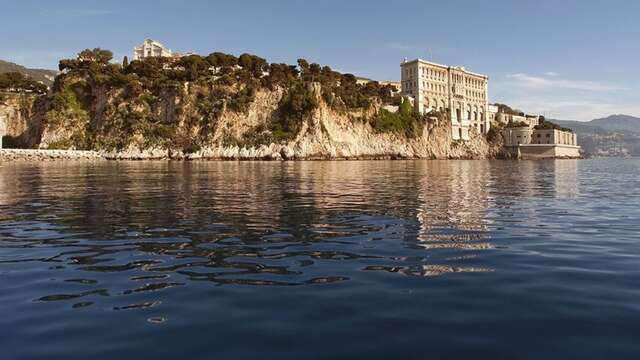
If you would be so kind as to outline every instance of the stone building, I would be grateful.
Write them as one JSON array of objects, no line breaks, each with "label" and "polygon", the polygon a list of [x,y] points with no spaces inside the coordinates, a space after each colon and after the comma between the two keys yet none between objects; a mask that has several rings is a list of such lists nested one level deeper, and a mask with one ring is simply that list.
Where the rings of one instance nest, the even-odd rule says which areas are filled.
[{"label": "stone building", "polygon": [[520,123],[527,124],[530,128],[534,128],[536,126],[540,124],[540,115],[519,115],[511,114],[500,112],[498,112],[495,117],[495,121],[505,125],[511,123]]},{"label": "stone building", "polygon": [[134,48],[133,60],[140,60],[149,57],[172,57],[173,54],[172,51],[159,42],[155,41],[151,39],[145,39],[142,45]]},{"label": "stone building", "polygon": [[499,112],[499,108],[498,106],[493,104],[489,104],[487,109],[488,119],[490,124],[493,122],[497,121],[497,116]]},{"label": "stone building", "polygon": [[553,144],[568,145],[577,146],[577,135],[573,132],[556,129],[537,129],[539,130],[534,130],[531,139],[531,144]]},{"label": "stone building", "polygon": [[527,126],[520,127],[508,127],[503,130],[504,144],[511,154],[519,158],[528,159],[553,158],[560,158],[564,157],[571,158],[575,158],[580,157],[580,148],[577,143],[577,137],[575,133],[558,129],[537,129]]},{"label": "stone building", "polygon": [[400,94],[401,92],[401,82],[397,81],[379,81],[380,85],[385,86],[391,86],[393,89],[393,94]]},{"label": "stone building", "polygon": [[480,133],[488,133],[490,126],[488,114],[488,76],[467,71],[464,67],[453,67],[430,62],[420,59],[411,61],[404,61],[401,65],[401,87],[403,95],[414,98],[416,111],[424,114],[434,110],[446,112],[451,116],[452,138],[456,140],[468,140],[471,127]]}]

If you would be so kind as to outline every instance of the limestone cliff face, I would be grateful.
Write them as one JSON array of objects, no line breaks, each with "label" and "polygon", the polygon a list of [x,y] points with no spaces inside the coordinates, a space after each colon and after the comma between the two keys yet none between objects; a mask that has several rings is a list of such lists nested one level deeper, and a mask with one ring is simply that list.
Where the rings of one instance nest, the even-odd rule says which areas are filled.
[{"label": "limestone cliff face", "polygon": [[32,147],[37,140],[35,134],[31,133],[37,126],[38,120],[38,116],[42,111],[42,98],[36,95],[26,94],[2,94],[0,101],[0,117],[4,122],[4,134],[5,138],[4,147]]},{"label": "limestone cliff face", "polygon": [[[278,106],[284,95],[284,90],[277,88],[273,90],[263,89],[258,90],[248,108],[241,112],[232,110],[225,104],[215,108],[219,113],[209,121],[204,122],[198,119],[207,116],[209,110],[203,113],[203,99],[209,90],[186,85],[182,88],[165,91],[150,106],[141,102],[122,102],[118,100],[119,92],[102,89],[93,89],[90,102],[86,107],[54,114],[59,120],[51,121],[51,113],[42,114],[46,107],[30,115],[30,120],[23,121],[19,132],[39,135],[38,148],[75,149],[70,145],[78,136],[77,128],[83,128],[102,133],[101,140],[122,136],[113,129],[120,128],[128,129],[126,143],[119,149],[101,149],[95,144],[87,150],[99,150],[109,159],[199,159],[203,158],[220,159],[268,159],[272,160],[293,159],[423,158],[430,159],[477,159],[502,157],[500,141],[488,142],[486,136],[471,131],[471,141],[451,141],[449,120],[442,119],[425,122],[421,134],[409,137],[403,134],[376,132],[366,119],[375,115],[381,105],[376,104],[369,109],[356,112],[342,112],[334,110],[322,99],[320,85],[313,85],[311,89],[319,105],[303,119],[300,129],[294,137],[285,141],[275,141],[269,136],[268,126],[274,117],[282,116],[278,112]],[[147,130],[130,125],[127,116],[139,116],[140,113],[155,117],[162,124],[174,124],[170,141],[150,141]],[[202,139],[198,146],[187,149],[184,143],[194,138]],[[32,129],[25,129],[29,123]]]}]

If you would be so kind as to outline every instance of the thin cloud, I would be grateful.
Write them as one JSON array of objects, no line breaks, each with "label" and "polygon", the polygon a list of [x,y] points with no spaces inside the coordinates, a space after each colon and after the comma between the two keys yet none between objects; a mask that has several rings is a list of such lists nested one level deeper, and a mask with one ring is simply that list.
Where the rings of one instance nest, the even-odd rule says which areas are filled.
[{"label": "thin cloud", "polygon": [[549,72],[545,72],[544,75],[551,77],[555,77],[559,76],[559,74],[555,72],[551,71],[547,71]]},{"label": "thin cloud", "polygon": [[507,78],[521,86],[529,88],[542,89],[568,89],[588,91],[600,91],[600,92],[625,90],[624,88],[591,81],[579,81],[559,78],[557,77],[542,77],[529,75],[525,73],[518,73],[507,75]]}]

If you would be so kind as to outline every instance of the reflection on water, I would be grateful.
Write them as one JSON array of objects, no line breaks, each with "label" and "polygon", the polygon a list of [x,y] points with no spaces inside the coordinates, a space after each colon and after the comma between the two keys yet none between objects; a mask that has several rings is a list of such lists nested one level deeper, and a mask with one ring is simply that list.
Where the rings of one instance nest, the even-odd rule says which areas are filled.
[{"label": "reflection on water", "polygon": [[[210,281],[218,284],[267,285],[304,285],[348,281],[350,273],[359,269],[388,271],[411,276],[435,276],[453,272],[491,271],[489,267],[471,267],[448,264],[464,262],[463,256],[454,260],[431,258],[427,250],[448,249],[475,251],[492,249],[488,227],[493,221],[486,210],[497,205],[503,210],[516,206],[519,198],[535,196],[535,192],[555,192],[555,196],[571,196],[577,193],[575,178],[576,162],[556,162],[552,178],[535,176],[540,164],[527,161],[514,172],[490,162],[467,161],[437,162],[347,162],[237,163],[227,162],[66,164],[7,164],[0,174],[3,187],[0,200],[6,210],[2,231],[4,235],[2,263],[31,262],[78,277],[62,281],[100,288],[68,294],[50,294],[39,297],[38,301],[56,301],[92,297],[95,302],[83,302],[83,306],[93,305],[102,296],[121,296],[144,292],[154,292],[186,285],[185,281]],[[105,289],[94,279],[86,278],[97,272],[125,277],[117,285],[132,283],[125,291]],[[160,304],[162,296],[157,301],[113,307],[117,309],[144,308]],[[509,194],[509,201],[501,204],[490,193],[498,188]],[[353,263],[346,272],[336,273],[330,262]],[[142,280],[149,281],[141,286],[134,284]],[[175,277],[183,281],[168,282]]]},{"label": "reflection on water", "polygon": [[[347,290],[353,294],[394,289],[412,279],[421,281],[411,286],[427,287],[433,277],[485,282],[489,288],[491,276],[504,276],[511,264],[496,260],[518,247],[505,238],[548,237],[559,233],[562,223],[554,230],[556,217],[573,218],[577,231],[594,232],[566,204],[593,204],[584,198],[600,190],[599,167],[589,168],[591,178],[580,178],[580,161],[520,162],[459,161],[381,161],[377,162],[204,162],[4,163],[0,168],[0,275],[2,281],[0,303],[7,310],[40,313],[53,304],[62,304],[62,313],[48,316],[73,316],[91,309],[104,313],[141,313],[148,323],[165,326],[177,318],[186,323],[198,321],[186,309],[199,306],[194,301],[231,301],[251,297],[272,296],[278,288],[296,288],[326,297],[327,304]],[[138,317],[118,319],[126,324],[138,323]],[[270,305],[255,317],[266,320]]]},{"label": "reflection on water", "polygon": [[[121,291],[100,289],[69,294],[51,294],[40,297],[41,301],[63,300],[114,295],[122,296],[140,292],[154,292],[185,285],[185,281],[209,281],[219,284],[270,285],[304,285],[348,281],[350,271],[392,268],[405,275],[432,276],[453,272],[490,270],[481,268],[428,263],[425,250],[432,249],[482,250],[491,248],[485,215],[490,202],[489,189],[496,180],[489,162],[355,162],[241,163],[219,162],[157,163],[64,164],[60,166],[38,165],[9,165],[2,173],[2,206],[6,209],[20,209],[19,213],[2,223],[3,248],[14,250],[0,260],[4,263],[21,262],[44,263],[75,277],[64,281],[96,287],[101,285],[89,275],[96,272],[127,275],[133,281],[155,281]],[[337,274],[329,262],[353,263],[348,271]],[[169,282],[158,273],[181,278],[181,282]],[[159,304],[146,302],[146,307]]]}]

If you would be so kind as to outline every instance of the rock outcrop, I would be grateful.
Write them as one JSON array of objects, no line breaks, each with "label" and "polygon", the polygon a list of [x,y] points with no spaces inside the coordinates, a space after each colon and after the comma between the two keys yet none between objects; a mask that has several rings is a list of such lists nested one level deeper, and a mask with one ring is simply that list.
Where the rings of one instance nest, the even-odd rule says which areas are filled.
[{"label": "rock outcrop", "polygon": [[[168,142],[152,142],[140,133],[131,133],[127,146],[119,149],[94,149],[90,156],[98,155],[108,159],[252,159],[275,160],[310,159],[480,159],[502,157],[501,141],[488,141],[486,136],[472,130],[470,141],[451,141],[449,119],[425,120],[420,133],[412,136],[391,132],[377,132],[366,119],[373,117],[383,104],[376,104],[369,109],[352,112],[335,110],[324,101],[319,84],[311,84],[311,91],[319,105],[303,120],[299,130],[292,139],[276,141],[255,140],[256,132],[265,130],[274,117],[280,116],[278,106],[284,95],[284,89],[259,89],[245,112],[232,111],[225,106],[213,125],[206,129],[190,120],[190,114],[196,113],[201,100],[197,96],[201,90],[187,85],[177,93],[166,92],[150,111],[166,123],[177,124],[174,130],[186,138],[208,131],[208,141],[195,149],[186,149],[180,144]],[[118,91],[110,91],[103,89],[94,89],[91,103],[86,110],[66,111],[56,115],[63,120],[53,121],[47,118],[50,107],[43,103],[52,101],[51,96],[44,99],[16,100],[4,103],[0,108],[8,119],[8,133],[18,145],[43,149],[77,150],[71,146],[65,146],[78,136],[78,128],[99,129],[108,129],[115,113],[126,107],[134,107],[139,105],[118,102]],[[41,157],[65,157],[65,153],[47,153]]]},{"label": "rock outcrop", "polygon": [[0,117],[4,124],[4,147],[20,147],[22,148],[34,146],[38,140],[36,135],[31,132],[37,128],[40,121],[38,118],[42,113],[42,103],[43,97],[33,94],[9,93],[3,93],[0,97]]}]

